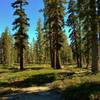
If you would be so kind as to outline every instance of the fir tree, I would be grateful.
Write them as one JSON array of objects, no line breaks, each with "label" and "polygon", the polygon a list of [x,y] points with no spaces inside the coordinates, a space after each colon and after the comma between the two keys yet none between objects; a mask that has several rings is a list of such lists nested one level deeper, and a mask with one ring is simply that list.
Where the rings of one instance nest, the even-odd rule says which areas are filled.
[{"label": "fir tree", "polygon": [[97,28],[96,15],[96,0],[90,0],[90,6],[91,12],[90,11],[91,21],[90,23],[92,24],[90,24],[91,32],[91,44],[92,42],[91,47],[91,51],[92,59],[92,63],[91,68],[92,66],[92,72],[95,73],[99,71],[98,62],[98,41],[97,32]]},{"label": "fir tree", "polygon": [[28,5],[28,2],[25,0],[16,0],[13,4],[12,2],[12,7],[15,9],[14,16],[18,16],[17,17],[13,23],[14,27],[13,26],[13,30],[16,30],[16,33],[14,35],[15,41],[15,45],[18,51],[20,59],[20,70],[23,70],[24,68],[24,64],[23,66],[24,62],[23,64],[24,57],[23,59],[24,52],[25,46],[26,48],[25,44],[28,38],[27,32],[27,28],[29,25],[28,21],[29,19],[28,20],[27,16],[25,12],[25,9],[23,7],[26,5]]},{"label": "fir tree", "polygon": [[13,46],[11,36],[10,36],[8,28],[6,28],[4,32],[2,34],[2,46],[3,52],[2,56],[3,60],[3,64],[6,65],[10,66],[13,62],[12,63],[13,59],[12,58],[13,54],[13,50],[12,52]]},{"label": "fir tree", "polygon": [[82,58],[81,53],[81,34],[80,36],[81,31],[80,33],[79,19],[77,16],[78,16],[78,12],[77,14],[78,9],[76,8],[78,8],[77,5],[77,1],[73,0],[70,0],[69,3],[68,7],[68,11],[69,15],[67,21],[67,26],[71,27],[70,28],[69,33],[70,31],[69,39],[70,37],[71,45],[70,43],[73,52],[73,56],[76,63],[77,61],[77,67],[82,67],[82,63],[81,58],[82,60],[81,56]]},{"label": "fir tree", "polygon": [[54,0],[47,1],[49,0],[44,0],[45,7],[44,11],[45,23],[45,27],[47,32],[49,36],[50,50],[51,66],[52,67],[58,69],[62,68],[61,67],[60,62],[60,58],[59,60],[60,56],[60,52],[59,52],[62,46],[62,43],[63,41],[61,37],[62,37],[62,33],[64,26],[64,20],[65,10],[64,3],[65,5],[65,0],[58,0],[52,1]]},{"label": "fir tree", "polygon": [[38,62],[41,64],[43,61],[43,37],[42,24],[41,19],[39,19],[37,23],[37,30],[36,28],[37,32],[37,39],[38,53]]}]

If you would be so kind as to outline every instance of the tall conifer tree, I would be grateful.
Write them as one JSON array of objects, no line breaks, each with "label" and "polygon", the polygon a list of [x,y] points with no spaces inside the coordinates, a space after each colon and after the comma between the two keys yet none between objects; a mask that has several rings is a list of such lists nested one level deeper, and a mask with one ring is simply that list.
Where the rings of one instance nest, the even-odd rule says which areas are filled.
[{"label": "tall conifer tree", "polygon": [[37,24],[37,30],[36,28],[37,32],[37,39],[36,43],[37,41],[38,51],[38,63],[40,63],[40,65],[43,61],[43,37],[42,24],[41,19],[39,17]]},{"label": "tall conifer tree", "polygon": [[13,58],[12,60],[13,50],[12,51],[13,47],[11,36],[10,36],[8,28],[6,28],[4,32],[2,34],[2,43],[3,55],[2,56],[3,60],[3,64],[6,65],[10,66],[13,62],[12,63]]},{"label": "tall conifer tree", "polygon": [[44,0],[45,7],[44,12],[45,22],[45,26],[47,33],[49,36],[50,50],[51,66],[52,67],[58,69],[62,68],[61,67],[60,62],[60,56],[59,52],[62,46],[62,41],[63,43],[62,37],[62,33],[64,26],[64,22],[65,8],[64,3],[65,5],[66,0]]},{"label": "tall conifer tree", "polygon": [[16,30],[16,33],[14,35],[15,41],[15,45],[19,53],[20,63],[20,70],[23,70],[24,69],[24,65],[23,60],[24,60],[23,56],[25,47],[26,47],[25,43],[27,42],[28,37],[27,32],[27,28],[29,25],[28,20],[30,19],[28,18],[27,17],[27,16],[25,12],[24,6],[27,5],[28,5],[28,4],[27,0],[16,0],[14,1],[16,2],[12,3],[12,7],[16,10],[15,11],[13,15],[17,17],[16,18],[14,22],[13,21],[14,28],[13,26],[13,30]]}]

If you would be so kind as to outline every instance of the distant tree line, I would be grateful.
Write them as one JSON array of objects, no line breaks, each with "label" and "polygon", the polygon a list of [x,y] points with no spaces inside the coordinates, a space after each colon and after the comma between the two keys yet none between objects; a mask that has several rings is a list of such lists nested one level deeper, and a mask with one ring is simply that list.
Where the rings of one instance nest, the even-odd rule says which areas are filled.
[{"label": "distant tree line", "polygon": [[[46,33],[42,31],[42,24],[39,18],[39,21],[37,23],[37,38],[35,41],[34,39],[32,43],[27,43],[26,45],[26,49],[24,50],[23,59],[23,63],[26,64],[50,64],[50,55],[49,48],[50,48],[48,44],[46,44],[47,42]],[[14,37],[12,36],[8,28],[6,28],[2,34],[1,38],[0,39],[0,64],[3,64],[5,66],[13,67],[14,64],[16,64],[20,63],[19,52],[20,51],[16,48],[15,43]],[[72,52],[67,40],[66,35],[64,35],[64,43],[62,49],[60,51],[60,55],[61,63],[64,64],[68,64],[72,62]]]}]

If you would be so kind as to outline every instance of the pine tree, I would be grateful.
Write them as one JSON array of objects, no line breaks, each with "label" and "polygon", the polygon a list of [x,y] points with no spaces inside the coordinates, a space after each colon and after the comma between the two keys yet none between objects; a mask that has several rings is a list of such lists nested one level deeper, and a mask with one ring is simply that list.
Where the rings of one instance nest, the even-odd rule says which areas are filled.
[{"label": "pine tree", "polygon": [[91,22],[89,23],[91,23],[90,27],[91,25],[91,44],[92,42],[91,47],[92,61],[92,66],[91,64],[92,70],[92,72],[95,73],[99,71],[98,62],[98,41],[97,32],[97,28],[96,15],[96,0],[92,0],[90,1],[90,5],[91,13],[90,11],[91,18]]},{"label": "pine tree", "polygon": [[99,67],[100,65],[100,0],[97,0],[97,15],[98,21],[97,19],[98,23],[98,29],[99,41],[99,46],[98,44],[99,48],[98,46],[99,52]]},{"label": "pine tree", "polygon": [[92,65],[91,64],[92,70],[92,72],[95,73],[99,71],[98,62],[98,38],[97,34],[98,36],[97,27],[97,21],[96,23],[97,18],[97,14],[96,7],[97,9],[96,0],[91,0],[93,1],[89,0],[88,1],[86,0],[81,1],[83,2],[79,1],[81,6],[79,7],[81,7],[80,10],[80,14],[79,16],[82,21],[83,19],[82,25],[83,23],[84,31],[85,31],[84,38],[85,42],[84,40],[85,49],[85,53],[86,57],[87,65],[89,64],[89,60],[90,52],[91,50]]},{"label": "pine tree", "polygon": [[67,21],[67,26],[71,27],[70,28],[69,30],[70,34],[69,36],[71,43],[71,45],[70,43],[73,52],[73,56],[76,63],[77,61],[77,67],[82,67],[82,57],[81,42],[81,33],[80,22],[78,16],[78,10],[77,1],[73,0],[70,0],[69,3],[68,7],[68,11],[69,15]]},{"label": "pine tree", "polygon": [[38,52],[38,44],[36,40],[33,47],[34,60],[34,63],[37,64],[39,64],[39,61],[38,58],[39,60],[38,55],[39,55]]},{"label": "pine tree", "polygon": [[50,64],[50,54],[49,50],[50,50],[49,38],[47,32],[45,30],[43,37],[43,46],[44,48],[43,49],[44,53],[43,51],[44,59],[44,63],[46,64]]},{"label": "pine tree", "polygon": [[68,43],[67,37],[64,33],[63,36],[63,41],[64,39],[63,45],[60,51],[61,59],[61,63],[64,64],[72,63],[72,58],[73,60],[72,55],[72,53],[71,48]]},{"label": "pine tree", "polygon": [[13,51],[12,50],[13,46],[10,34],[9,35],[9,31],[7,27],[3,33],[2,34],[2,38],[1,36],[2,40],[2,44],[3,52],[2,59],[3,57],[3,63],[4,65],[8,65],[8,66],[12,65],[13,61],[12,63],[12,59]]},{"label": "pine tree", "polygon": [[82,23],[81,25],[83,28],[82,32],[83,36],[82,35],[83,39],[82,37],[83,51],[83,55],[85,56],[86,64],[86,68],[88,68],[90,60],[90,51],[91,43],[90,45],[91,41],[90,43],[91,38],[90,29],[90,25],[91,23],[90,24],[91,20],[90,11],[91,13],[90,9],[90,5],[89,4],[90,0],[86,1],[88,0],[78,0],[78,2],[79,8],[78,6],[79,10],[78,8],[79,14],[79,18]]},{"label": "pine tree", "polygon": [[37,23],[37,30],[36,28],[37,32],[37,39],[38,53],[38,61],[40,65],[43,61],[43,37],[42,24],[40,17]]},{"label": "pine tree", "polygon": [[11,48],[10,57],[11,57],[10,61],[10,65],[13,66],[15,62],[14,60],[15,58],[16,53],[15,55],[14,50],[14,39],[12,35],[9,35],[10,37]]},{"label": "pine tree", "polygon": [[62,37],[62,33],[64,26],[64,20],[65,10],[64,3],[65,5],[65,0],[58,0],[52,1],[54,0],[47,1],[49,0],[44,0],[45,7],[44,11],[45,23],[45,27],[47,32],[49,36],[50,50],[51,68],[52,67],[58,69],[62,68],[61,67],[60,63],[60,59],[58,58],[60,58],[60,54],[59,52],[62,46],[62,43],[63,41],[61,37]]},{"label": "pine tree", "polygon": [[23,57],[25,46],[25,42],[27,41],[28,37],[27,32],[27,28],[29,25],[28,21],[29,19],[28,20],[27,16],[25,12],[25,9],[23,7],[26,5],[28,5],[28,2],[25,0],[16,0],[13,4],[12,2],[12,7],[15,9],[14,16],[18,16],[17,17],[13,23],[14,27],[13,30],[16,30],[16,33],[14,35],[15,41],[15,45],[18,51],[20,59],[20,70],[23,70],[24,68],[24,64],[23,66],[24,63],[23,62],[24,58]]},{"label": "pine tree", "polygon": [[34,63],[34,54],[33,47],[33,43],[30,43],[29,48],[29,63],[32,64]]},{"label": "pine tree", "polygon": [[[96,5],[96,0],[77,0],[78,16],[79,19],[82,23],[81,27],[82,25],[83,29],[82,31],[84,35],[83,36],[83,40],[85,52],[86,59],[87,65],[88,67],[89,62],[90,52],[91,50],[92,63],[91,68],[92,66],[92,72],[95,73],[99,71],[98,62],[98,38],[97,23],[97,15],[99,12],[97,14],[97,10],[95,10],[99,7],[97,7],[98,3]],[[97,2],[99,2],[98,0]]]},{"label": "pine tree", "polygon": [[29,62],[29,57],[30,53],[29,55],[30,51],[30,47],[28,41],[25,42],[25,46],[26,48],[24,50],[24,55],[23,53],[24,59],[24,64],[29,64],[30,60]]},{"label": "pine tree", "polygon": [[32,63],[36,63],[36,51],[35,53],[36,49],[35,46],[36,48],[35,43],[36,42],[34,38],[33,39],[31,46],[32,44]]}]

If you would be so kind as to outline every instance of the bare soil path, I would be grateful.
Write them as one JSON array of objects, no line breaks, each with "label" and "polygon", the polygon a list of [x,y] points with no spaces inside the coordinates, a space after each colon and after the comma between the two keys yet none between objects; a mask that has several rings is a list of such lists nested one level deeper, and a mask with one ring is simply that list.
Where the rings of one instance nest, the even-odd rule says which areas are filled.
[{"label": "bare soil path", "polygon": [[18,89],[17,87],[16,91],[21,91],[19,93],[15,92],[8,95],[0,99],[1,100],[63,100],[62,95],[61,97],[61,92],[60,91],[56,89],[57,90],[49,90],[51,89],[47,86],[41,86],[37,87],[33,87],[25,88]]}]

